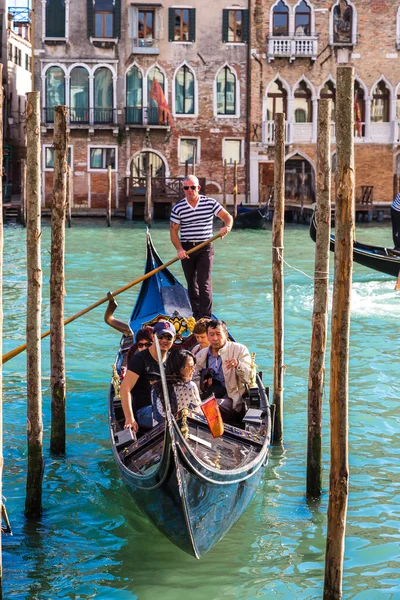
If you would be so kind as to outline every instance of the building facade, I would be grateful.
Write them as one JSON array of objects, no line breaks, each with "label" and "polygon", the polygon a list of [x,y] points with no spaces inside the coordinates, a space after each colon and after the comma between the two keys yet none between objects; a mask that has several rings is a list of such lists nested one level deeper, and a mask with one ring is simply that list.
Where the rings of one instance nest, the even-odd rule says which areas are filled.
[{"label": "building facade", "polygon": [[274,117],[277,112],[285,112],[286,141],[285,197],[287,201],[296,200],[312,201],[315,197],[315,179],[318,99],[331,97],[333,104],[332,127],[332,162],[335,169],[335,126],[336,70],[339,64],[352,64],[355,69],[355,95],[354,99],[355,137],[356,197],[360,199],[367,186],[373,186],[373,203],[390,202],[400,174],[400,4],[397,0],[365,0],[352,2],[348,0],[252,0],[250,16],[251,62],[251,101],[250,161],[251,203],[266,198],[273,184],[274,162]]},{"label": "building facade", "polygon": [[151,164],[153,177],[168,178],[183,176],[188,164],[190,173],[195,162],[196,175],[206,179],[206,193],[222,198],[224,163],[226,159],[228,201],[232,190],[233,166],[237,160],[239,199],[245,199],[247,181],[245,168],[248,127],[249,90],[247,85],[248,59],[248,15],[247,2],[240,0],[232,6],[224,0],[209,0],[191,5],[179,5],[170,0],[164,3],[128,2],[121,0],[88,0],[84,3],[67,0],[44,0],[35,4],[35,89],[42,91],[43,204],[50,207],[53,164],[54,107],[60,104],[69,106],[70,159],[72,169],[75,207],[105,209],[108,188],[107,167],[112,169],[112,207],[124,211],[128,192],[135,184],[140,192],[139,179],[145,177],[147,164]]},{"label": "building facade", "polygon": [[5,8],[0,11],[2,25],[1,30],[2,41],[1,48],[1,58],[3,66],[3,88],[4,92],[3,113],[3,191],[5,199],[9,199],[12,194],[19,194],[21,190],[22,162],[26,157],[26,134],[25,119],[26,93],[32,90],[31,61],[32,52],[31,45],[29,11],[19,8],[15,13],[9,12]]}]

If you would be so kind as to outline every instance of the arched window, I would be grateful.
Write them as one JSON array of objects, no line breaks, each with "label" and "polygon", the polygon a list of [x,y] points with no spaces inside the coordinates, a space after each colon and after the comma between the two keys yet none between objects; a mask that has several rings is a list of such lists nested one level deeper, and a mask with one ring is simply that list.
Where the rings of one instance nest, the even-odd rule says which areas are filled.
[{"label": "arched window", "polygon": [[126,122],[132,124],[139,124],[143,123],[143,79],[141,71],[139,70],[137,66],[133,66],[126,74]]},{"label": "arched window", "polygon": [[71,123],[89,123],[89,78],[88,71],[83,67],[76,67],[71,71],[70,78],[70,119]]},{"label": "arched window", "polygon": [[217,80],[217,115],[236,115],[236,77],[233,71],[227,66],[218,73]]},{"label": "arched window", "polygon": [[289,9],[283,1],[281,0],[273,9],[273,36],[288,36],[289,32]]},{"label": "arched window", "polygon": [[141,152],[141,153],[133,159],[131,169],[131,174],[133,178],[146,178],[147,164],[150,164],[152,175],[154,177],[165,177],[165,165],[163,161],[158,154],[156,154],[153,152],[146,152]]},{"label": "arched window", "polygon": [[294,96],[294,115],[296,123],[308,123],[312,122],[312,96],[311,92],[305,82],[301,81],[295,91]]},{"label": "arched window", "polygon": [[333,40],[334,44],[352,44],[353,11],[352,6],[345,0],[340,0],[333,9]]},{"label": "arched window", "polygon": [[363,137],[365,134],[365,97],[363,88],[357,80],[355,80],[354,85],[354,131],[355,137]]},{"label": "arched window", "polygon": [[179,69],[176,75],[175,82],[175,114],[194,114],[195,111],[194,106],[194,76],[191,70],[185,65]]},{"label": "arched window", "polygon": [[311,9],[305,0],[302,0],[300,4],[296,7],[295,14],[295,34],[300,35],[311,36]]},{"label": "arched window", "polygon": [[59,67],[50,67],[46,73],[46,122],[54,122],[54,106],[65,105],[65,80],[64,71]]},{"label": "arched window", "polygon": [[323,87],[320,94],[320,98],[324,98],[332,100],[332,111],[331,118],[332,122],[335,122],[336,97],[336,90],[334,85],[332,81],[328,80]]},{"label": "arched window", "polygon": [[96,70],[94,77],[94,123],[113,123],[113,82],[111,70],[105,67],[101,67]]},{"label": "arched window", "polygon": [[165,79],[163,74],[158,67],[154,67],[150,72],[148,76],[148,84],[147,88],[148,94],[148,124],[166,124],[166,122],[162,112],[159,109],[158,103],[155,99],[151,97],[151,92],[153,83],[153,79],[156,79],[161,88],[161,89],[165,97]]},{"label": "arched window", "polygon": [[266,120],[270,121],[274,120],[276,113],[284,113],[286,119],[287,107],[287,93],[280,80],[277,80],[273,82],[268,91],[267,104]]},{"label": "arched window", "polygon": [[389,122],[389,112],[390,92],[386,85],[384,81],[380,81],[375,88],[372,98],[371,111],[371,122]]},{"label": "arched window", "polygon": [[300,201],[302,203],[310,203],[315,201],[315,190],[313,169],[309,162],[299,155],[296,155],[285,162],[285,198],[287,199]]}]

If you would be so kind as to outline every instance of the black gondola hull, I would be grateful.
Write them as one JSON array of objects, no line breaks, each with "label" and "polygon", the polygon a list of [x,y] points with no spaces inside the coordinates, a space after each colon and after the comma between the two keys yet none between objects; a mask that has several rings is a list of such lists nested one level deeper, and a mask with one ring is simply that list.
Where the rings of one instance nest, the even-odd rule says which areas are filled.
[{"label": "black gondola hull", "polygon": [[[353,247],[353,258],[354,262],[371,269],[394,277],[398,277],[400,270],[400,252],[384,247],[370,245],[360,243],[354,240]],[[310,223],[310,237],[315,243],[316,239],[316,234],[315,211]],[[335,238],[332,234],[330,237],[330,251],[335,252]]]}]

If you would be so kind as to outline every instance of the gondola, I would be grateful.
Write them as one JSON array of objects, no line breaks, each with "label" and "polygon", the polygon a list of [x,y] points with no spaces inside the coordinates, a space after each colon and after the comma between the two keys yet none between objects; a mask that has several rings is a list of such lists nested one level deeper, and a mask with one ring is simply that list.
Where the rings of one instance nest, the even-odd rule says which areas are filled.
[{"label": "gondola", "polygon": [[234,227],[238,229],[243,229],[247,228],[252,229],[264,229],[267,220],[268,208],[268,204],[258,208],[252,208],[248,206],[239,205],[237,208],[237,216],[234,223]]},{"label": "gondola", "polygon": [[[226,424],[223,436],[213,439],[205,417],[186,409],[173,416],[168,409],[166,424],[161,424],[139,436],[137,440],[132,439],[130,430],[123,430],[124,418],[118,392],[121,364],[133,337],[123,337],[115,363],[109,396],[109,425],[113,454],[124,482],[139,508],[168,539],[184,551],[198,558],[215,545],[238,519],[251,501],[260,482],[268,457],[271,432],[271,413],[266,392],[259,374],[249,396],[250,409],[241,429]],[[186,290],[168,270],[164,269],[143,282],[129,324],[134,332],[144,325],[168,318],[176,327],[178,341],[190,333],[191,308]],[[147,233],[147,246],[146,273],[161,265],[161,261],[153,246],[151,238]]]},{"label": "gondola", "polygon": [[[374,270],[380,272],[396,277],[398,277],[400,270],[400,251],[378,246],[375,246],[354,241],[353,244],[353,260],[357,263]],[[316,239],[316,231],[315,210],[310,223],[310,237],[315,243]],[[335,236],[331,233],[330,240],[330,249],[333,253],[335,249]]]}]

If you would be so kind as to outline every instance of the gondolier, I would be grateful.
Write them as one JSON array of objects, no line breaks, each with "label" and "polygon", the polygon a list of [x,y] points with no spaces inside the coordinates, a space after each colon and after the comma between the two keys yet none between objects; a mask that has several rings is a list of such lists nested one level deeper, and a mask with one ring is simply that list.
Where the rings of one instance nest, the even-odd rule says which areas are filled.
[{"label": "gondolier", "polygon": [[[194,318],[211,317],[212,313],[212,267],[214,251],[212,243],[188,256],[187,251],[202,242],[212,237],[213,233],[213,219],[214,215],[221,219],[225,226],[220,229],[220,234],[223,238],[232,228],[233,220],[230,214],[215,199],[199,194],[200,187],[197,177],[191,175],[185,179],[183,188],[186,197],[176,204],[171,211],[170,222],[170,232],[171,240],[177,251],[188,286],[188,291]],[[181,229],[179,238],[179,228]]]},{"label": "gondolier", "polygon": [[394,245],[394,249],[400,250],[400,194],[397,194],[391,206],[392,233]]}]

